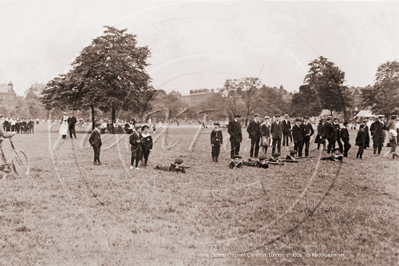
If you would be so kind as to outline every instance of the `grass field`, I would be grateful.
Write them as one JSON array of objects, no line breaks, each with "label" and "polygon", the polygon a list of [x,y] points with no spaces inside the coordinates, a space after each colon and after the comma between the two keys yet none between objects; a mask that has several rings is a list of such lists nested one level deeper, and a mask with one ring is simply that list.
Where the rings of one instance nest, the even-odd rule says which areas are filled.
[{"label": "grass field", "polygon": [[[297,164],[273,165],[268,169],[246,168],[228,170],[230,149],[227,131],[223,129],[224,143],[218,164],[212,163],[210,152],[210,130],[182,124],[157,131],[148,169],[130,170],[130,149],[127,135],[102,135],[101,167],[93,165],[93,150],[88,144],[88,134],[78,131],[78,139],[59,140],[58,126],[36,125],[34,135],[18,135],[13,138],[16,148],[24,150],[29,157],[30,175],[24,178],[12,176],[0,182],[0,265],[277,265],[397,265],[399,256],[399,211],[398,160],[382,156],[373,156],[370,149],[366,150],[362,160],[354,158],[358,149],[354,145],[355,131],[351,132],[352,148],[343,163],[318,160],[321,154],[311,143],[311,159],[306,159]],[[165,172],[152,169],[158,163],[168,164],[178,156],[182,157],[185,164],[191,167],[186,174]],[[244,138],[240,155],[249,156],[249,140],[243,128]],[[5,140],[2,144],[7,156],[11,153],[9,142]],[[284,157],[288,152],[288,147],[282,147]],[[335,257],[327,257],[323,254],[339,254]],[[384,148],[382,153],[386,154],[390,148]]]}]

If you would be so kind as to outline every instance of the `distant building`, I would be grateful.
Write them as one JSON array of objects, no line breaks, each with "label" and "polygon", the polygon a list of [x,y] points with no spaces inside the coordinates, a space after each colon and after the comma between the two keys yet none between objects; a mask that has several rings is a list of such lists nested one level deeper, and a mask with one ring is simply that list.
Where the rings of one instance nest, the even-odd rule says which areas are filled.
[{"label": "distant building", "polygon": [[189,106],[194,106],[200,104],[205,101],[215,93],[215,91],[214,89],[208,90],[210,89],[202,89],[200,90],[190,90],[190,94],[188,95],[184,95],[182,96],[182,100],[186,102]]},{"label": "distant building", "polygon": [[350,109],[350,111],[352,111],[353,116],[356,116],[359,111],[361,111],[362,95],[362,90],[365,88],[359,87],[350,87],[349,90],[351,95],[352,101],[352,106]]},{"label": "distant building", "polygon": [[0,82],[0,103],[1,105],[12,106],[16,103],[16,94],[13,89],[13,84],[14,83],[10,82],[7,84],[1,84]]}]

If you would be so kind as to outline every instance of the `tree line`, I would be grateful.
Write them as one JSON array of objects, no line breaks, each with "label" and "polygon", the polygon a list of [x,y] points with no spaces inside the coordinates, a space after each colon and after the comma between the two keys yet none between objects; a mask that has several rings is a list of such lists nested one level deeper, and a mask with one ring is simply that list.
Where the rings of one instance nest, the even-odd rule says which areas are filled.
[{"label": "tree line", "polygon": [[[212,95],[196,106],[190,106],[182,99],[182,95],[175,91],[168,93],[162,90],[155,90],[151,83],[151,79],[145,68],[150,65],[147,61],[151,54],[148,46],[138,47],[136,35],[128,34],[126,29],[121,30],[106,26],[103,35],[94,39],[91,44],[83,49],[71,65],[69,72],[58,76],[47,83],[40,99],[46,110],[77,110],[90,113],[94,123],[96,110],[111,114],[112,122],[118,116],[131,114],[144,119],[146,114],[153,112],[155,116],[164,115],[162,110],[166,110],[170,118],[199,118],[206,113],[210,119],[221,119],[232,118],[237,112],[247,118],[256,112],[267,115],[282,114],[287,113],[292,116],[319,116],[322,109],[344,113],[345,119],[350,117],[349,111],[352,104],[351,95],[348,88],[345,84],[345,73],[332,62],[321,56],[309,63],[309,70],[297,93],[290,94],[281,87],[277,88],[264,85],[258,78],[252,77],[226,80],[223,88],[216,91],[211,90]],[[377,71],[375,84],[363,90],[363,107],[370,107],[376,112],[389,114],[399,109],[399,91],[398,82],[399,65],[398,61],[383,63]],[[197,92],[211,92],[204,89]]]}]

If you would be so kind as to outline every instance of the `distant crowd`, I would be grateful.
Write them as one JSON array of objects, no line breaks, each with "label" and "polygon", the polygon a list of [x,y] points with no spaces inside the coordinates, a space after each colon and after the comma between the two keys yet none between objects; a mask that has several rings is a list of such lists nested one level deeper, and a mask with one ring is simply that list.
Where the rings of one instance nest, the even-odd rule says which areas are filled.
[{"label": "distant crowd", "polygon": [[35,121],[38,125],[39,121],[38,119],[34,120],[33,118],[29,119],[17,118],[5,118],[5,120],[3,124],[3,130],[7,132],[14,132],[24,134],[30,134],[34,133],[34,129]]}]

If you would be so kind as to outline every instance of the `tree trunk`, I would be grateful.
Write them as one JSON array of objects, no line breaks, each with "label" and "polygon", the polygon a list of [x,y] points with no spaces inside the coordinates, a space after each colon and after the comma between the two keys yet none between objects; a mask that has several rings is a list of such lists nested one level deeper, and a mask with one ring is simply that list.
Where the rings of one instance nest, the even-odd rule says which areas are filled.
[{"label": "tree trunk", "polygon": [[333,111],[334,110],[330,109],[330,115],[333,116]]},{"label": "tree trunk", "polygon": [[94,120],[95,113],[94,109],[94,105],[92,102],[91,106],[91,110],[92,122],[92,130],[94,130],[95,126],[95,118]]},{"label": "tree trunk", "polygon": [[111,123],[114,124],[116,119],[115,120],[116,112],[115,108],[112,104],[111,119]]}]

